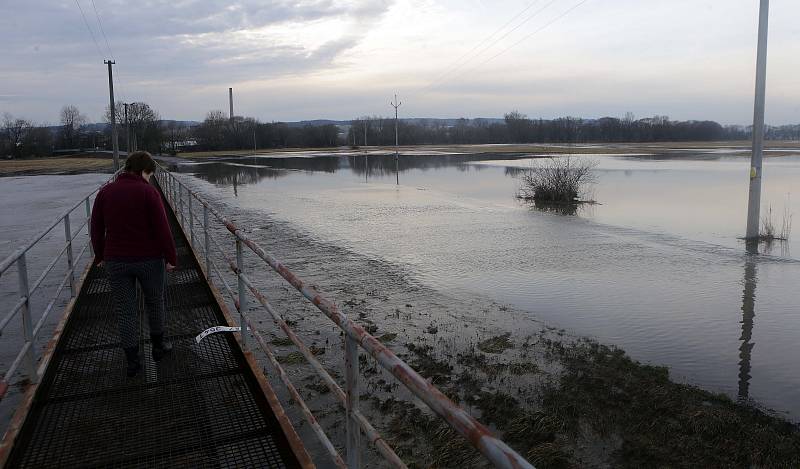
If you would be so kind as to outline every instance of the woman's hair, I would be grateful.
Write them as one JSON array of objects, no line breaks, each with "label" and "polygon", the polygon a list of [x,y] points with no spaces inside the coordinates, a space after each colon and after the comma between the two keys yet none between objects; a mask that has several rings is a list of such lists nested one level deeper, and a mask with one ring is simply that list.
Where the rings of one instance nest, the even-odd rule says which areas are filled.
[{"label": "woman's hair", "polygon": [[151,173],[155,172],[156,166],[154,161],[150,153],[145,151],[137,151],[130,154],[125,161],[124,171],[135,173],[140,175],[144,172]]}]

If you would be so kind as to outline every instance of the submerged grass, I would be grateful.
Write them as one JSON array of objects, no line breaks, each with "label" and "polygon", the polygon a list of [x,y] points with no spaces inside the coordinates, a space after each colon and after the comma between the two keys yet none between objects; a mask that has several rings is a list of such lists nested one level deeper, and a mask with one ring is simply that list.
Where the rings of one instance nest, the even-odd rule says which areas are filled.
[{"label": "submerged grass", "polygon": [[278,346],[288,346],[293,345],[293,342],[287,337],[284,337],[280,338],[276,338],[272,340],[271,339],[271,344]]},{"label": "submerged grass", "polygon": [[276,360],[280,363],[290,365],[305,363],[305,357],[299,352],[292,352],[285,355],[280,355],[276,356]]},{"label": "submerged grass", "polygon": [[397,334],[395,333],[386,333],[377,338],[379,341],[385,344],[388,343],[392,342],[397,336]]},{"label": "submerged grass", "polygon": [[545,390],[542,396],[542,410],[563,424],[564,434],[574,436],[579,433],[582,425],[587,425],[600,435],[618,435],[621,439],[622,445],[614,454],[616,467],[796,467],[800,464],[800,429],[792,424],[765,414],[757,409],[733,402],[728,397],[670,381],[667,368],[644,365],[632,360],[621,350],[585,340],[566,346],[559,342],[545,341],[546,346],[563,360],[565,369],[558,385]]},{"label": "submerged grass", "polygon": [[485,340],[478,343],[478,349],[486,353],[490,353],[497,354],[501,353],[507,349],[513,348],[514,346],[510,339],[511,333],[506,333]]},{"label": "submerged grass", "polygon": [[444,384],[450,381],[450,375],[454,368],[448,363],[433,356],[433,347],[429,345],[417,345],[413,343],[407,343],[406,347],[412,355],[410,361],[410,365],[423,377],[430,380],[432,384],[439,385]]},{"label": "submerged grass", "polygon": [[[551,359],[560,363],[561,367],[556,378],[544,382],[535,393],[515,395],[501,379],[494,390],[487,382],[495,369],[507,374],[541,372],[536,365],[523,362],[490,362],[485,354],[474,351],[456,355],[459,372],[450,364],[433,356],[434,348],[428,345],[407,344],[412,366],[454,400],[479,411],[479,419],[496,429],[502,439],[537,467],[547,468],[600,467],[640,468],[645,467],[800,467],[800,427],[746,405],[739,404],[724,396],[670,381],[667,368],[641,364],[629,358],[622,350],[584,339],[568,343],[541,337],[538,347]],[[438,418],[408,403],[391,398],[383,401],[375,396],[372,403],[389,418],[386,428],[401,456],[414,468],[486,467],[480,454]],[[510,343],[510,336],[493,336],[491,344]]]},{"label": "submerged grass", "polygon": [[390,443],[398,455],[412,469],[424,469],[457,467],[470,468],[488,467],[483,457],[459,434],[437,416],[427,414],[412,404],[391,398],[386,400],[373,399],[373,404],[381,413],[392,415],[386,426],[392,436]]}]

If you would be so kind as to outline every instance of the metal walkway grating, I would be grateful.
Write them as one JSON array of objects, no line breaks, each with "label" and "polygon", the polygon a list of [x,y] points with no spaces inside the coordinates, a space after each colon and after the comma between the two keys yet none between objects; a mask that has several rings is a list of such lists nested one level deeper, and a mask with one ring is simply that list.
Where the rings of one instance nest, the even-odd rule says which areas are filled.
[{"label": "metal walkway grating", "polygon": [[95,267],[89,273],[8,461],[8,467],[78,467],[82,468],[101,467],[254,467],[291,468],[300,467],[283,431],[233,337],[221,334],[209,336],[196,346],[193,337],[206,328],[225,323],[225,319],[187,246],[186,241],[170,212],[170,219],[178,248],[180,269],[168,275],[166,337],[174,343],[173,353],[157,363],[151,360],[148,327],[140,297],[140,316],[142,369],[136,378],[127,378],[107,280],[103,269]]}]

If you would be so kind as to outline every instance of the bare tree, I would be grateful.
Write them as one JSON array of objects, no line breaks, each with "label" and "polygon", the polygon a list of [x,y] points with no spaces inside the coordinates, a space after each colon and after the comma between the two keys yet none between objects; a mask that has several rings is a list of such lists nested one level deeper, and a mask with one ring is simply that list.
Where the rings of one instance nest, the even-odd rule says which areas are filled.
[{"label": "bare tree", "polygon": [[14,118],[10,113],[5,113],[3,117],[2,129],[6,139],[9,153],[15,157],[25,156],[26,152],[24,147],[27,139],[33,127],[32,123],[27,120],[19,118]]},{"label": "bare tree", "polygon": [[226,135],[229,125],[229,118],[222,110],[213,110],[208,112],[204,121],[197,129],[197,136],[203,146],[208,149],[213,150],[221,150],[225,143]]},{"label": "bare tree", "polygon": [[[127,115],[131,134],[131,150],[144,149],[150,151],[156,151],[160,150],[162,137],[161,133],[162,127],[159,125],[160,117],[159,113],[152,108],[147,103],[141,102],[129,103]],[[123,103],[115,103],[116,120],[118,125],[125,123],[125,113]],[[107,108],[105,117],[107,122],[111,122],[111,112]]]},{"label": "bare tree", "polygon": [[520,143],[525,142],[528,138],[532,124],[531,120],[525,115],[516,110],[514,110],[504,115],[504,118],[509,135],[512,143]]},{"label": "bare tree", "polygon": [[61,127],[60,134],[63,147],[72,148],[75,146],[80,129],[87,121],[86,117],[82,115],[77,107],[73,105],[66,105],[61,109],[60,116]]}]

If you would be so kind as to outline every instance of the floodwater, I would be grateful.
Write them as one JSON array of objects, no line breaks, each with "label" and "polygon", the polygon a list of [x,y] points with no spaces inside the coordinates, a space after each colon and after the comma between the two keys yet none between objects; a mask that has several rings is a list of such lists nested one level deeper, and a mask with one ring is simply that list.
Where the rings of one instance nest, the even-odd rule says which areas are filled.
[{"label": "floodwater", "polygon": [[[0,259],[4,259],[30,240],[82,199],[108,179],[111,175],[93,173],[73,175],[46,175],[7,177],[0,178],[0,192],[4,198],[0,207]],[[37,356],[44,348],[45,344],[49,341],[70,297],[69,288],[65,288],[58,298],[53,298],[67,270],[66,256],[62,255],[61,259],[43,280],[41,286],[32,296],[30,303],[33,322],[38,323],[45,308],[53,300],[53,308],[43,323],[37,342]],[[65,233],[63,224],[58,224],[33,247],[26,254],[29,286],[32,286],[55,256],[60,253],[65,243]],[[3,330],[0,339],[0,372],[4,374],[15,358],[24,342],[21,326],[21,318],[18,314]],[[0,276],[0,313],[4,318],[19,298],[17,269],[14,265]],[[87,227],[82,227],[86,220],[84,205],[70,212],[72,234],[76,237],[73,241],[73,253],[76,258],[88,241]],[[12,386],[8,394],[0,403],[0,426],[4,426],[9,420],[21,397],[18,386]],[[88,249],[80,259],[76,259],[76,277],[82,273],[90,257]]]},{"label": "floodwater", "polygon": [[[392,155],[296,153],[181,165],[179,171],[193,175],[197,187],[245,210],[254,218],[237,222],[256,230],[268,219],[283,221],[318,239],[403,268],[427,286],[451,295],[484,297],[526,312],[550,325],[619,346],[642,362],[668,366],[673,378],[765,406],[793,420],[800,420],[800,315],[797,305],[800,298],[800,243],[796,235],[790,242],[761,247],[759,254],[748,254],[741,239],[746,215],[749,157],[716,149],[684,149],[666,154],[609,155],[600,148],[593,158],[598,164],[591,196],[596,202],[568,215],[533,209],[515,199],[519,173],[534,161],[524,155],[459,154],[401,155],[397,176]],[[765,210],[771,205],[775,224],[780,228],[783,211],[793,212],[792,198],[800,195],[800,156],[785,156],[765,160],[763,198]]]}]

